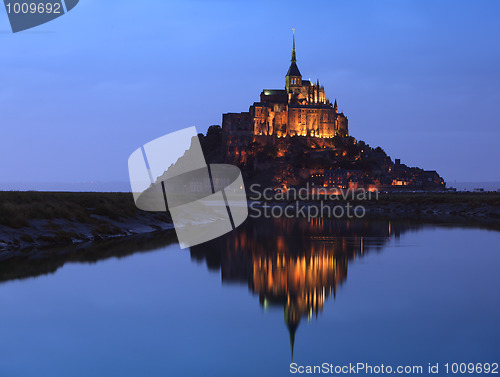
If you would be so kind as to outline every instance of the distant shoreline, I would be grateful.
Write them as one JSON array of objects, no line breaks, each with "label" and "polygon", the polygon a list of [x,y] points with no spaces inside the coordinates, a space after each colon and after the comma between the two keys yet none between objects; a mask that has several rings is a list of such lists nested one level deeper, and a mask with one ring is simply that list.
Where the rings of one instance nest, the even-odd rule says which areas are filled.
[{"label": "distant shoreline", "polygon": [[[32,191],[39,192],[61,192],[102,193],[121,193],[125,194],[130,193],[130,182],[78,182],[74,183],[50,182],[33,183],[17,182],[6,182],[0,183],[0,192],[8,192],[12,191],[19,192],[28,192]],[[474,189],[481,188],[487,191],[496,191],[500,190],[500,181],[451,181],[447,181],[447,187],[456,189],[461,192],[472,192]]]},{"label": "distant shoreline", "polygon": [[329,200],[326,196],[325,200],[267,200],[258,201],[259,206],[267,205],[271,207],[276,206],[298,205],[308,207],[320,207],[321,203],[328,206],[346,206],[348,202],[353,207],[360,205],[366,210],[365,219],[379,218],[398,219],[409,219],[418,220],[426,223],[453,224],[464,226],[474,226],[496,230],[500,230],[500,193],[460,193],[446,192],[440,193],[430,192],[428,193],[401,193],[379,194],[378,200],[352,200],[348,201],[340,200]]},{"label": "distant shoreline", "polygon": [[[173,230],[173,224],[168,212],[145,212],[137,209],[130,193],[39,192],[10,192],[0,192],[0,252],[10,250],[20,250],[29,248],[86,243],[94,241],[169,230]],[[366,210],[366,218],[387,217],[400,219],[407,218],[462,224],[473,224],[500,231],[500,193],[404,193],[380,194],[379,200],[357,201],[348,201],[356,205],[363,205]],[[270,206],[286,206],[288,201],[260,201]],[[315,200],[299,202],[307,206],[318,206],[321,201]],[[329,205],[344,205],[348,202],[340,200]]]}]

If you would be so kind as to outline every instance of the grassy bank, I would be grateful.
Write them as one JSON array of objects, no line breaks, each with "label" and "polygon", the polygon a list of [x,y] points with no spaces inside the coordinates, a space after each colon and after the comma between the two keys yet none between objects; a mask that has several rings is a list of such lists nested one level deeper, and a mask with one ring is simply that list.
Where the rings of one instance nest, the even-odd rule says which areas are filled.
[{"label": "grassy bank", "polygon": [[136,216],[139,210],[137,209],[130,193],[101,193],[67,192],[0,192],[0,225],[16,228],[28,226],[30,220],[41,219],[45,220],[58,219],[63,219],[91,224],[96,222],[95,216],[103,216],[117,220]]},{"label": "grassy bank", "polygon": [[[136,208],[132,195],[128,193],[64,192],[16,192],[0,192],[0,224],[15,229],[29,226],[31,220],[47,220],[62,219],[84,224],[99,224],[101,217],[118,221],[137,217],[146,213]],[[500,208],[500,193],[394,193],[392,194],[380,194],[377,201],[373,199],[369,201],[371,205],[399,205],[411,207],[420,206],[438,205],[465,206],[471,209],[489,207],[495,207]],[[163,221],[168,215],[164,213],[156,213],[157,218]]]},{"label": "grassy bank", "polygon": [[[172,222],[168,213],[162,212],[154,213],[142,211],[136,208],[132,195],[128,193],[40,192],[0,192],[0,250],[19,249],[28,247],[85,242],[114,237],[172,229]],[[487,223],[491,226],[500,223],[500,193],[393,193],[380,195],[377,200],[357,200],[367,209],[367,216],[389,216],[399,218],[413,217],[427,221],[433,220],[457,222],[461,221]],[[272,200],[271,202],[280,205],[290,201]],[[315,206],[318,200],[301,201]],[[344,202],[339,200],[330,202],[334,205]],[[319,200],[332,201],[326,197]]]},{"label": "grassy bank", "polygon": [[315,196],[304,200],[291,197],[267,199],[262,198],[259,202],[264,202],[271,206],[275,205],[282,206],[293,205],[298,201],[301,205],[314,206],[325,205],[331,207],[339,206],[345,207],[349,204],[353,206],[361,206],[365,209],[366,216],[371,218],[381,216],[396,219],[414,218],[424,222],[444,222],[476,225],[486,225],[490,228],[497,230],[500,226],[500,193],[478,193],[428,192],[426,193],[401,193],[379,194],[378,198],[373,194],[371,200],[347,196],[345,200],[340,196]]},{"label": "grassy bank", "polygon": [[0,192],[0,250],[7,249],[91,241],[98,239],[164,230],[171,226],[171,219],[168,213],[163,212],[155,213],[150,213],[139,210],[135,204],[131,193],[39,192]]}]

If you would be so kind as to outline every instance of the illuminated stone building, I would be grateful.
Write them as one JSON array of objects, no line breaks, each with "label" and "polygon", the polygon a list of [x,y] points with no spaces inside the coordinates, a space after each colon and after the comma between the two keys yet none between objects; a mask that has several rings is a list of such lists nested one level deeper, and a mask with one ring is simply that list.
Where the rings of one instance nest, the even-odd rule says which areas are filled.
[{"label": "illuminated stone building", "polygon": [[248,112],[223,114],[222,126],[223,138],[227,156],[237,156],[245,153],[245,148],[255,141],[263,144],[272,143],[278,138],[297,136],[326,139],[336,136],[348,136],[348,119],[343,113],[339,113],[336,99],[333,105],[326,97],[324,87],[319,84],[319,80],[314,83],[308,80],[303,80],[297,64],[295,45],[295,36],[293,36],[293,45],[291,63],[285,78],[285,89],[264,89],[260,95],[260,101],[253,104]]}]

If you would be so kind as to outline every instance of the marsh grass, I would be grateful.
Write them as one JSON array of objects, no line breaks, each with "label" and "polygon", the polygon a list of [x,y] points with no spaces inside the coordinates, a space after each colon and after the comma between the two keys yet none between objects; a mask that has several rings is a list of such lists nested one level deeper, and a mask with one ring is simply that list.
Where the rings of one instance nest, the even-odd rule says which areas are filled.
[{"label": "marsh grass", "polygon": [[[46,226],[48,230],[59,231],[58,226],[54,221],[58,219],[62,219],[85,224],[103,225],[95,216],[101,216],[113,220],[119,220],[136,217],[144,211],[138,210],[130,193],[64,192],[24,192],[11,191],[7,192],[0,192],[0,225],[16,228],[28,226],[30,220],[52,220]],[[403,206],[410,207],[443,204],[447,204],[451,206],[465,206],[471,209],[488,206],[493,207],[500,207],[500,194],[496,193],[394,193],[390,194],[380,194],[378,201],[371,201],[383,205],[392,203]],[[166,213],[160,213],[153,215],[160,221],[165,219]],[[101,229],[113,233],[118,232],[118,229]],[[70,235],[60,234],[58,238],[66,238]]]},{"label": "marsh grass", "polygon": [[[136,217],[139,211],[136,207],[131,193],[106,193],[64,192],[12,192],[0,192],[0,224],[14,228],[19,228],[29,225],[29,221],[37,219],[48,220],[64,219],[81,223],[96,224],[95,216],[102,216],[114,220],[119,220],[125,218]],[[57,224],[49,223],[53,230],[57,229]]]}]

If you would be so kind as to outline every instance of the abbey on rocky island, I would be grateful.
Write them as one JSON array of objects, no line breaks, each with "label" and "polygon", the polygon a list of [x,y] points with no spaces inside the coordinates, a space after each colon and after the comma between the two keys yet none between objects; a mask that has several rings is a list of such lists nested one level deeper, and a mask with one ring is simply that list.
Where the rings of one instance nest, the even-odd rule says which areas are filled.
[{"label": "abbey on rocky island", "polygon": [[224,140],[228,155],[240,154],[250,143],[255,141],[266,144],[277,138],[296,136],[319,138],[331,138],[335,136],[348,136],[348,119],[343,113],[339,113],[336,99],[333,105],[326,97],[324,87],[319,85],[319,79],[315,84],[308,80],[303,80],[297,64],[294,34],[291,63],[285,78],[285,89],[264,89],[260,95],[260,101],[253,104],[248,112],[223,114],[222,130]]}]

